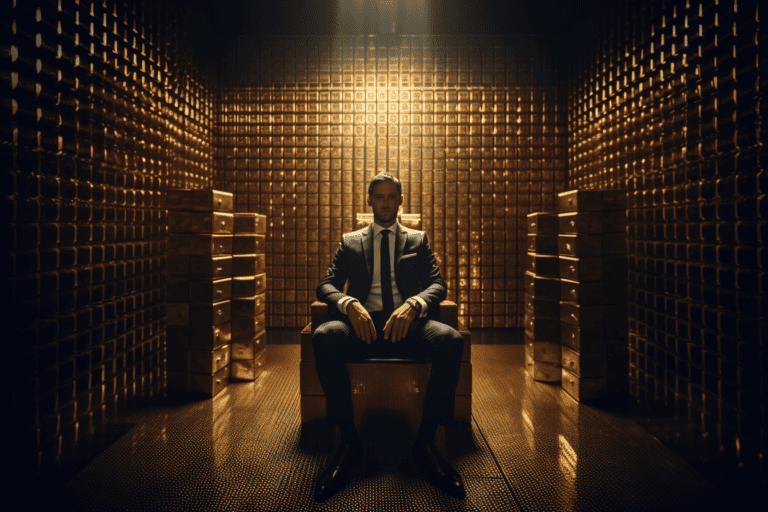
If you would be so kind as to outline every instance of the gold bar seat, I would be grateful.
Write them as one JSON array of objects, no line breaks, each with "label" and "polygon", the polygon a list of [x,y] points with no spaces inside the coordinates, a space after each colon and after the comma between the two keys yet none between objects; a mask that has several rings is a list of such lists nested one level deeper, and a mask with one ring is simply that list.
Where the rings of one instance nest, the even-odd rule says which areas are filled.
[{"label": "gold bar seat", "polygon": [[[412,359],[379,359],[371,358],[361,362],[348,363],[356,425],[360,431],[369,415],[382,412],[404,419],[415,434],[419,425],[426,386],[431,365],[430,360]],[[301,332],[300,393],[302,423],[326,419],[326,408],[325,397],[316,372],[312,335],[317,327],[328,320],[326,304],[315,300],[311,307],[311,322]],[[454,328],[462,335],[465,341],[455,399],[454,419],[466,423],[471,423],[472,374],[471,357],[471,334],[458,320],[456,303],[444,300],[440,305],[441,322]]]}]

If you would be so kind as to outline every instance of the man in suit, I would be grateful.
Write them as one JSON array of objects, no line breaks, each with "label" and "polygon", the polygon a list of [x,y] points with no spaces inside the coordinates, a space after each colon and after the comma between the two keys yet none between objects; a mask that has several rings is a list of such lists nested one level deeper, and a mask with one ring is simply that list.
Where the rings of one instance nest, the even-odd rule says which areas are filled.
[{"label": "man in suit", "polygon": [[[463,337],[455,330],[439,321],[439,304],[446,296],[446,288],[425,233],[402,226],[395,220],[403,200],[400,180],[391,174],[381,173],[373,178],[368,189],[368,202],[374,213],[374,222],[362,230],[344,234],[326,275],[317,288],[317,299],[327,304],[330,320],[317,328],[312,337],[318,376],[326,397],[328,420],[339,425],[342,439],[329,464],[319,477],[315,493],[316,500],[325,501],[344,485],[353,462],[361,458],[362,445],[354,424],[350,381],[346,363],[369,358],[430,358],[432,365],[426,390],[421,423],[412,448],[412,458],[425,477],[438,488],[458,498],[465,498],[465,492],[460,475],[445,461],[434,445],[438,424],[446,425],[453,419],[455,394],[463,348]],[[346,295],[341,291],[348,279],[349,283]]]}]

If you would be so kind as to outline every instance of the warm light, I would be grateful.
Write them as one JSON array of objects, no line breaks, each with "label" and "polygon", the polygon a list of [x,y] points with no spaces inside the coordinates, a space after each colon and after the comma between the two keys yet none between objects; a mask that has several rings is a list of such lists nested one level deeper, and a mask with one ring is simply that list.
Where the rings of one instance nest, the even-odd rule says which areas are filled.
[{"label": "warm light", "polygon": [[561,434],[558,435],[559,455],[560,466],[564,472],[571,480],[575,480],[577,475],[576,471],[578,459],[576,452],[564,436]]},{"label": "warm light", "polygon": [[524,423],[528,428],[531,432],[535,431],[534,425],[526,411],[522,411],[521,414]]}]

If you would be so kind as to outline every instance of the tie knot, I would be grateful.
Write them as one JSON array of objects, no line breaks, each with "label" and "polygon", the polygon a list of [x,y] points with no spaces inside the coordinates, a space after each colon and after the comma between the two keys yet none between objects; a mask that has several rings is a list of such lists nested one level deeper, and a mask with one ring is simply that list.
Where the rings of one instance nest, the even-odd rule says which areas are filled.
[{"label": "tie knot", "polygon": [[380,232],[382,235],[386,235],[390,234],[391,231],[388,229],[384,229]]}]

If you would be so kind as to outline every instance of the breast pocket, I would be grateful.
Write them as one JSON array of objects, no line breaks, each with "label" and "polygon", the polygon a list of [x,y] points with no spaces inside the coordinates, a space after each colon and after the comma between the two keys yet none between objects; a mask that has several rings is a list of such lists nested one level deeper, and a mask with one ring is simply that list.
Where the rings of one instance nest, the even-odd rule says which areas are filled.
[{"label": "breast pocket", "polygon": [[416,252],[411,254],[406,254],[401,257],[399,264],[399,272],[400,276],[406,279],[417,279],[417,262],[418,260]]}]

